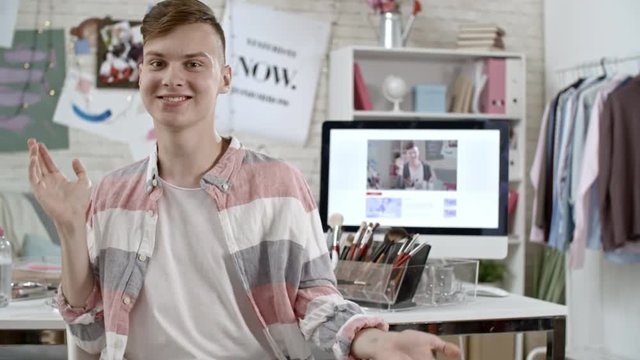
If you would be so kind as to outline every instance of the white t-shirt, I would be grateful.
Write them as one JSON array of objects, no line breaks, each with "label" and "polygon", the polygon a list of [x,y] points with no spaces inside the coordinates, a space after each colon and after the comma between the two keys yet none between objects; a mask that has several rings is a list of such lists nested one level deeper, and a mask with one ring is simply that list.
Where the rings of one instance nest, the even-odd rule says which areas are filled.
[{"label": "white t-shirt", "polygon": [[415,169],[411,163],[409,163],[408,168],[409,166],[409,171],[412,182],[414,187],[416,188],[420,188],[424,186],[424,166],[421,162],[416,169]]},{"label": "white t-shirt", "polygon": [[159,207],[156,242],[140,295],[130,315],[130,330],[125,356],[128,360],[147,359],[194,359],[239,360],[274,359],[258,324],[257,316],[245,300],[246,296],[223,239],[223,234],[213,199],[202,188],[190,189],[180,188],[162,181],[163,195],[159,201]]}]

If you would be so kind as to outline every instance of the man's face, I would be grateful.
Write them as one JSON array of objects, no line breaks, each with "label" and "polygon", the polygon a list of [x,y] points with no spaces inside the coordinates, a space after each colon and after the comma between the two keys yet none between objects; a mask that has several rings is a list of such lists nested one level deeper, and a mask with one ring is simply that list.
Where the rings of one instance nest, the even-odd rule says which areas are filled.
[{"label": "man's face", "polygon": [[419,151],[417,147],[415,145],[414,147],[407,150],[407,156],[408,156],[410,160],[417,160],[419,156]]},{"label": "man's face", "polygon": [[179,26],[170,33],[150,40],[143,47],[143,62],[140,66],[140,90],[144,105],[153,118],[156,127],[182,128],[202,122],[213,121],[218,94],[228,92],[231,78],[231,69],[223,64],[223,53],[221,40],[210,25],[201,23]]}]

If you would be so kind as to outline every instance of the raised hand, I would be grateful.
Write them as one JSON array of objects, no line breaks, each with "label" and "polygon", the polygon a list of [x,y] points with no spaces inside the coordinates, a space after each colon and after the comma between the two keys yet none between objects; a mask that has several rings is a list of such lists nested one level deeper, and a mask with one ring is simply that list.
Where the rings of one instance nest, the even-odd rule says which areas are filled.
[{"label": "raised hand", "polygon": [[35,139],[29,139],[28,142],[30,160],[29,165],[29,179],[33,193],[45,211],[57,226],[84,226],[86,212],[89,202],[91,191],[91,183],[87,176],[85,169],[78,159],[74,159],[72,163],[73,169],[77,177],[75,181],[68,180],[59,170],[51,158],[46,146],[42,143],[38,143]]}]

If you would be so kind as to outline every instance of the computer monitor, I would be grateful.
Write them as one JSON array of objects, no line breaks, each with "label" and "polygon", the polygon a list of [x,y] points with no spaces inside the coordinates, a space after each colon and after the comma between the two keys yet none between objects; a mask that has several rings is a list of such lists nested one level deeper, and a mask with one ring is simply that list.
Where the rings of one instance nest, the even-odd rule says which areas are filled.
[{"label": "computer monitor", "polygon": [[323,124],[322,136],[320,214],[325,227],[330,214],[337,213],[344,215],[343,231],[356,231],[362,221],[378,223],[383,227],[404,227],[407,231],[424,234],[424,239],[432,245],[431,258],[451,258],[498,259],[506,257],[508,244],[507,227],[508,165],[508,120],[415,121],[409,120],[327,121]]}]

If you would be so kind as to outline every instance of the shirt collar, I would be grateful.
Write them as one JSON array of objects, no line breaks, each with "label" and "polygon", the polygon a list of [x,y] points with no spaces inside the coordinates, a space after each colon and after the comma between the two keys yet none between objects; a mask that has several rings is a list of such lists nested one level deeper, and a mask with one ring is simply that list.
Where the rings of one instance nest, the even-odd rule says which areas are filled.
[{"label": "shirt collar", "polygon": [[[202,178],[200,182],[203,187],[207,184],[219,186],[224,192],[231,187],[230,179],[235,170],[241,166],[244,156],[244,147],[236,137],[231,136],[229,145],[224,154],[220,157],[218,161]],[[150,194],[159,183],[158,160],[158,149],[157,142],[149,156],[145,178],[145,191]]]}]

